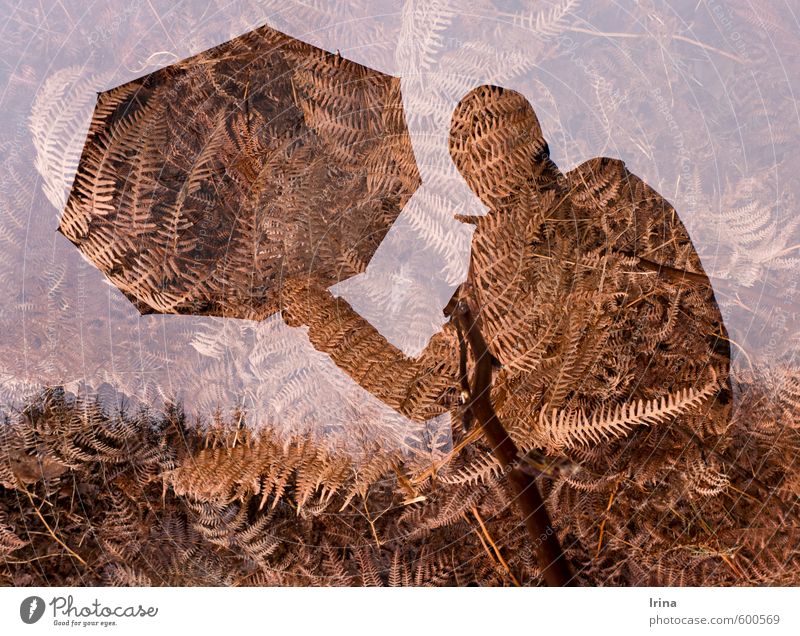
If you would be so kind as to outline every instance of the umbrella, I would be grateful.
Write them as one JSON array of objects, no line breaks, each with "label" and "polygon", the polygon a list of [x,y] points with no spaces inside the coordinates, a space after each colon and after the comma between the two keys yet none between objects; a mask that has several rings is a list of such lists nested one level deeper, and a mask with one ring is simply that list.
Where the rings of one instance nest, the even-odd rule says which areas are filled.
[{"label": "umbrella", "polygon": [[420,181],[403,113],[399,79],[347,60],[264,26],[178,63],[99,94],[87,138],[59,229],[143,313],[201,314],[260,320],[279,310],[282,282],[296,276],[307,276],[325,288],[362,272]]}]

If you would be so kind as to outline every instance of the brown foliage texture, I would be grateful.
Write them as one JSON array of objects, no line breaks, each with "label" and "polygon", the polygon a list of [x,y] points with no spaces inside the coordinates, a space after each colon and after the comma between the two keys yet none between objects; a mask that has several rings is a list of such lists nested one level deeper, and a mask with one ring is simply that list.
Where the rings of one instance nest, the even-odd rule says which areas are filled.
[{"label": "brown foliage texture", "polygon": [[[0,433],[0,547],[3,585],[541,585],[532,544],[517,516],[505,476],[476,428],[466,429],[459,397],[459,347],[456,329],[448,323],[417,358],[407,357],[325,287],[360,270],[417,183],[394,83],[365,73],[364,92],[337,92],[339,70],[354,72],[348,61],[289,42],[264,61],[248,52],[258,38],[279,38],[265,30],[241,39],[230,51],[264,64],[297,68],[295,56],[313,54],[312,71],[264,88],[231,82],[229,59],[171,75],[179,93],[140,81],[114,91],[93,130],[106,154],[86,157],[62,227],[128,295],[161,311],[210,312],[259,318],[278,309],[290,324],[306,325],[313,344],[374,396],[417,421],[451,413],[453,444],[410,438],[412,456],[381,447],[379,438],[359,455],[337,451],[317,437],[279,435],[268,427],[250,428],[247,415],[189,423],[179,409],[110,412],[55,388],[6,415]],[[454,114],[450,150],[463,177],[491,211],[487,216],[461,219],[475,225],[469,279],[457,295],[472,307],[495,360],[491,400],[521,453],[520,463],[537,481],[579,585],[797,585],[799,572],[800,380],[796,367],[782,361],[730,376],[728,338],[708,280],[674,208],[615,159],[593,159],[563,176],[551,162],[535,116],[522,97],[487,85],[468,94]],[[723,259],[722,272],[732,281],[745,267],[750,285],[770,262],[790,272],[797,262],[778,234],[787,225],[749,194],[770,188],[769,174],[760,173],[724,190],[725,212],[741,240]],[[361,231],[341,227],[341,243],[328,243],[323,269],[312,272],[304,245],[319,244],[327,220],[308,216],[298,201],[324,190],[323,161],[306,170],[310,154],[335,158],[355,226],[379,229],[374,242],[359,253]],[[190,228],[221,190],[248,213],[223,207],[206,233],[236,232],[247,240],[220,261]],[[3,185],[4,223],[24,230],[29,174],[16,168]],[[554,38],[571,23],[567,1],[548,12],[513,16]],[[293,222],[295,264],[281,263],[277,252],[253,249],[283,231]],[[342,127],[329,111],[368,104],[380,95],[369,116]],[[256,215],[277,185],[294,216]],[[390,133],[376,148],[351,143],[371,123]],[[610,55],[596,60],[601,71],[626,67],[627,39]],[[750,41],[751,55],[760,56],[782,24],[767,14],[770,31]],[[669,50],[679,45],[655,9],[649,19]],[[282,278],[282,299],[273,302],[262,285],[272,276]],[[286,117],[273,122],[275,95],[296,105]],[[777,152],[791,155],[792,134],[778,132]],[[348,168],[354,161],[376,168],[364,181]],[[12,233],[2,257],[10,260],[23,243]],[[626,115],[622,103],[607,99],[609,117]],[[44,166],[55,169],[64,158],[57,146]],[[734,101],[754,95],[743,80]],[[16,83],[41,81],[25,68]],[[440,32],[431,27],[430,49],[439,47]],[[179,106],[198,115],[189,121],[176,115]],[[431,446],[442,451],[426,464],[422,459]],[[214,142],[205,156],[197,144],[200,139]],[[489,53],[478,48],[474,63],[482,65]],[[262,160],[283,152],[280,167]],[[436,26],[455,16],[433,16]],[[744,299],[755,315],[765,310]],[[769,294],[782,286],[770,278]],[[657,54],[645,64],[662,65]]]}]

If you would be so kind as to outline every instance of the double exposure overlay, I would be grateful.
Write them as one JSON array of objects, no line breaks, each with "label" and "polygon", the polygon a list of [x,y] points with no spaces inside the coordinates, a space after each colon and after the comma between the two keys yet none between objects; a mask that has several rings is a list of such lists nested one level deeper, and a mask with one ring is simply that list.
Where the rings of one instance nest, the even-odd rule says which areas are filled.
[{"label": "double exposure overlay", "polygon": [[747,2],[361,2],[111,2],[89,9],[69,0],[33,5],[4,3],[0,208],[0,349],[0,549],[3,585],[301,585],[484,586],[797,585],[800,568],[800,291],[800,181],[791,161],[799,120],[794,96],[800,63],[794,13],[781,5],[757,11]]}]

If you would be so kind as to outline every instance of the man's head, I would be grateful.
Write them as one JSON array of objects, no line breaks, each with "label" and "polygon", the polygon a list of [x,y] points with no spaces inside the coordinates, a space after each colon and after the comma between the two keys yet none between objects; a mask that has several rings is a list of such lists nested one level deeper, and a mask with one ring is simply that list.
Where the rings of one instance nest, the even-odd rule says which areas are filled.
[{"label": "man's head", "polygon": [[474,193],[491,209],[510,197],[541,181],[544,176],[557,176],[557,169],[549,158],[549,150],[533,108],[524,96],[514,91],[491,85],[484,85],[470,91],[459,103],[452,116],[449,143],[450,154],[456,166]]}]

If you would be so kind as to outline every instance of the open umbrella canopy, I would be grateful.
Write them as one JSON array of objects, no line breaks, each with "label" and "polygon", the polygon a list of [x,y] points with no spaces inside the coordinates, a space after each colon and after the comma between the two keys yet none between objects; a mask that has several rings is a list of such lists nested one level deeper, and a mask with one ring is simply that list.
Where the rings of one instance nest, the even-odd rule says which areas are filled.
[{"label": "open umbrella canopy", "polygon": [[144,313],[202,314],[261,320],[279,309],[282,280],[305,274],[327,287],[362,272],[401,210],[420,183],[403,113],[399,79],[344,59],[264,26],[188,59],[100,94],[69,198],[58,229]]}]

